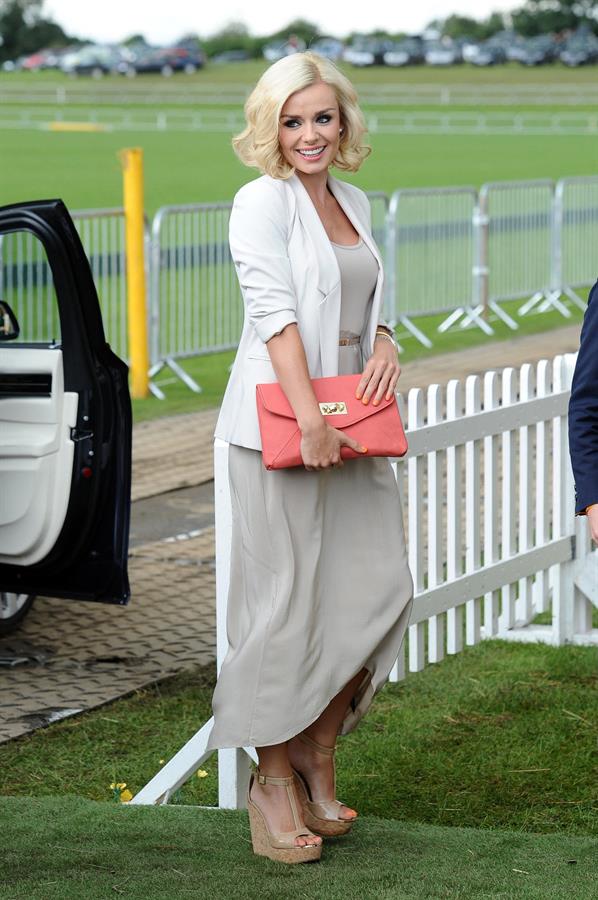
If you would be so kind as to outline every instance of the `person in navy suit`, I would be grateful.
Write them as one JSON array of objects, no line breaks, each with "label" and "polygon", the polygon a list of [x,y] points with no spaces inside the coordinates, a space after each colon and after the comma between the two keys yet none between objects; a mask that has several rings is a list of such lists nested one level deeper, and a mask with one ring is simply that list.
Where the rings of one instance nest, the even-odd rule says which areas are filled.
[{"label": "person in navy suit", "polygon": [[598,545],[598,280],[591,289],[580,336],[580,347],[572,383],[569,411],[569,447],[575,482],[575,515],[587,515],[592,538]]}]

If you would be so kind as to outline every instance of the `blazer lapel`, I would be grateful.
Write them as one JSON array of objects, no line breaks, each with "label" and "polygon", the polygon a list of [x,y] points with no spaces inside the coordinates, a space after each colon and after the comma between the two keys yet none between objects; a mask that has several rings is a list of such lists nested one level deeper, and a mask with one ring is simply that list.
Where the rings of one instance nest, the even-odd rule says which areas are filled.
[{"label": "blazer lapel", "polygon": [[[311,240],[316,260],[318,290],[321,294],[320,301],[320,354],[322,375],[336,375],[338,371],[338,337],[340,317],[341,283],[340,271],[337,259],[321,220],[305,187],[298,175],[294,172],[287,182],[295,194],[299,217]],[[370,337],[372,332],[373,318],[377,319],[383,274],[382,263],[379,252],[367,232],[366,224],[360,219],[354,206],[343,189],[343,182],[328,174],[328,185],[349,220],[377,260],[379,269],[371,317],[365,332]]]},{"label": "blazer lapel", "polygon": [[376,329],[382,304],[382,297],[384,282],[384,271],[383,262],[377,247],[365,225],[357,215],[353,206],[344,190],[343,182],[329,175],[328,180],[329,185],[339,204],[372,253],[378,263],[378,274],[371,307],[369,320],[365,325],[362,335],[362,344],[367,357],[373,352],[373,348]]},{"label": "blazer lapel", "polygon": [[328,180],[328,184],[339,204],[351,222],[378,262],[381,271],[382,268],[382,261],[376,245],[372,240],[367,230],[365,225],[357,215],[354,207],[343,190],[343,183],[329,174]]},{"label": "blazer lapel", "polygon": [[332,292],[335,287],[340,284],[340,272],[336,258],[321,220],[309,195],[300,178],[295,173],[287,180],[295,195],[299,217],[311,241],[316,259],[317,265],[317,287],[325,297]]}]

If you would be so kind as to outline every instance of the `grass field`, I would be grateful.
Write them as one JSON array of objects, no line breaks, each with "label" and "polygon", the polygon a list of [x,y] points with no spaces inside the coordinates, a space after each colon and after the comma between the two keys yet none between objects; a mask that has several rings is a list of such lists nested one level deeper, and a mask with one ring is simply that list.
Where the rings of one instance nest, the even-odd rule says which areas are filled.
[{"label": "grass field", "polygon": [[[149,214],[164,204],[230,199],[238,187],[256,174],[242,166],[233,154],[228,134],[95,133],[91,134],[4,130],[0,147],[0,204],[60,195],[71,208],[93,208],[120,205],[122,189],[118,149],[139,144],[145,151],[146,181],[146,206]],[[357,174],[334,173],[367,189],[391,192],[398,187],[436,185],[471,184],[478,186],[488,180],[522,179],[594,174],[598,168],[598,156],[595,137],[503,135],[441,136],[371,134],[372,154]],[[401,71],[382,69],[363,70],[345,69],[355,84],[400,82],[407,83],[535,84],[544,85],[592,83],[596,77],[594,68],[572,71],[560,66],[529,70],[513,66],[478,71],[464,66],[438,71],[422,67]],[[213,66],[198,75],[175,82],[182,90],[196,82],[254,84],[266,65],[254,62],[220,67]],[[70,83],[60,76],[46,74],[35,76],[0,74],[0,91],[4,86]],[[164,86],[164,79],[136,80],[136,85]],[[114,83],[128,87],[130,83],[115,79]],[[108,80],[104,79],[98,89],[104,88]]]},{"label": "grass field", "polygon": [[339,741],[338,794],[358,809],[361,817],[350,836],[325,842],[321,867],[281,867],[252,855],[246,811],[203,811],[196,806],[217,803],[217,754],[212,754],[196,776],[174,795],[169,806],[155,808],[125,807],[112,801],[111,782],[122,782],[135,794],[209,717],[216,667],[191,671],[0,746],[0,821],[4,852],[0,861],[0,897],[15,900],[102,898],[118,893],[142,899],[190,895],[209,898],[347,898],[520,898],[593,900],[596,896],[598,831],[595,750],[597,730],[595,699],[598,682],[594,649],[486,641],[381,690],[359,727]]}]

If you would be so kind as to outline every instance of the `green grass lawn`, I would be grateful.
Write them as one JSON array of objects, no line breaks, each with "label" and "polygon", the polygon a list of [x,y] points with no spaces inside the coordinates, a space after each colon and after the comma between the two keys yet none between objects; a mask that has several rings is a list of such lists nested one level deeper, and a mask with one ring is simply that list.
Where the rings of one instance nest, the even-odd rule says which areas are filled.
[{"label": "green grass lawn", "polygon": [[[338,794],[365,815],[439,826],[516,829],[524,832],[598,834],[598,765],[595,751],[598,734],[598,660],[596,648],[554,647],[488,641],[409,676],[403,683],[387,683],[356,730],[339,739]],[[70,718],[0,746],[0,796],[47,797],[72,794],[92,800],[112,800],[112,782],[125,782],[134,795],[210,716],[215,673],[214,665],[195,672],[187,672],[94,710]],[[212,805],[217,803],[217,754],[212,754],[200,769],[208,775],[193,778],[173,796],[174,803]]]},{"label": "green grass lawn", "polygon": [[[70,209],[101,208],[122,205],[122,177],[117,151],[126,146],[140,146],[144,149],[146,210],[151,216],[161,205],[229,200],[240,186],[260,173],[242,166],[233,154],[229,136],[223,133],[168,134],[148,133],[55,133],[32,131],[3,131],[0,155],[0,204],[36,199],[61,197]],[[596,174],[598,166],[595,136],[459,135],[392,135],[372,134],[369,139],[373,152],[356,175],[333,170],[333,174],[368,190],[381,190],[391,193],[399,187],[466,185],[478,186],[487,181],[571,176]]]},{"label": "green grass lawn", "polygon": [[217,802],[217,756],[214,752],[202,766],[205,777],[194,776],[165,807],[136,807],[114,802],[110,782],[123,781],[135,794],[208,718],[216,667],[186,672],[124,698],[0,745],[0,824],[4,839],[0,860],[0,898],[35,900],[101,898],[117,893],[145,900],[192,895],[209,898],[342,898],[351,897],[400,898],[595,898],[598,872],[598,765],[596,761],[598,674],[596,649],[569,646],[559,648],[489,640],[395,684],[386,683],[357,729],[339,740],[337,794],[359,809],[361,817],[352,834],[326,843],[320,866],[283,867],[252,855],[247,812],[197,809]]},{"label": "green grass lawn", "polygon": [[[140,145],[145,151],[146,207],[150,215],[164,204],[229,200],[238,188],[257,173],[243,167],[234,156],[228,134],[190,133],[57,133],[3,130],[0,152],[0,204],[44,197],[62,197],[71,209],[94,208],[120,205],[122,194],[121,173],[116,151],[125,146]],[[385,135],[371,134],[372,154],[356,175],[336,173],[366,189],[391,192],[400,187],[436,185],[471,184],[478,186],[485,181],[595,174],[597,167],[596,140],[590,136]],[[530,70],[513,65],[478,71],[466,65],[439,71],[420,66],[401,71],[378,68],[363,71],[343,67],[356,85],[377,83],[488,84],[562,84],[593,83],[596,77],[594,67],[572,71],[561,65]],[[212,66],[192,77],[169,82],[184,87],[203,82],[253,85],[267,64],[260,61],[220,67]],[[32,85],[31,75],[0,74],[0,85]],[[65,84],[72,87],[72,82],[51,73],[40,73],[34,83]],[[137,79],[138,85],[164,87],[164,78]],[[116,78],[112,83],[128,89],[130,83]],[[95,90],[102,89],[111,82],[106,78]],[[75,84],[90,87],[89,81]]]},{"label": "green grass lawn", "polygon": [[350,835],[325,841],[320,863],[289,866],[256,856],[252,852],[247,814],[243,811],[198,811],[191,808],[122,807],[70,797],[30,800],[0,798],[0,824],[3,834],[3,852],[0,862],[0,897],[9,900],[97,900],[120,895],[138,900],[172,900],[188,896],[208,900],[297,900],[345,900],[349,897],[400,900],[407,898],[482,900],[499,897],[526,900],[593,900],[598,876],[598,839],[587,836],[549,835],[419,825],[368,816],[355,825]]}]

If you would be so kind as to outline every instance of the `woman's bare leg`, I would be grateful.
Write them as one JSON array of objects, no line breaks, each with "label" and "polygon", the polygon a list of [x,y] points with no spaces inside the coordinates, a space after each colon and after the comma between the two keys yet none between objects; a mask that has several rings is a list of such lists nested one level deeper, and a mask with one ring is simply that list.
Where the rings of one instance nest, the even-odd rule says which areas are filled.
[{"label": "woman's bare leg", "polygon": [[[334,783],[333,770],[331,757],[326,756],[300,741],[296,736],[288,741],[288,758],[291,765],[303,773],[307,773],[313,800],[333,799]],[[325,746],[334,747],[339,728],[351,700],[368,670],[362,668],[331,701],[319,717],[303,730],[307,735]],[[357,815],[356,811],[343,805],[340,810],[341,818],[351,819]]]},{"label": "woman's bare leg", "polygon": [[[291,831],[296,828],[291,808],[288,798],[286,787],[282,785],[260,784],[254,779],[250,795],[263,812],[272,831]],[[289,777],[292,773],[288,757],[287,742],[256,748],[258,755],[260,769],[264,774],[279,777]],[[307,844],[321,844],[322,837],[314,835],[313,837],[299,836],[295,839],[296,846],[303,846]],[[297,797],[296,807],[301,819],[301,805]]]}]

